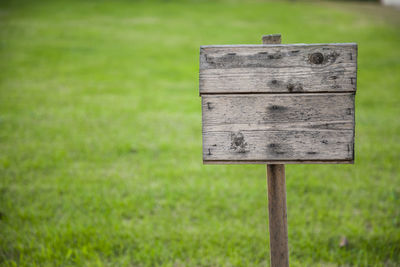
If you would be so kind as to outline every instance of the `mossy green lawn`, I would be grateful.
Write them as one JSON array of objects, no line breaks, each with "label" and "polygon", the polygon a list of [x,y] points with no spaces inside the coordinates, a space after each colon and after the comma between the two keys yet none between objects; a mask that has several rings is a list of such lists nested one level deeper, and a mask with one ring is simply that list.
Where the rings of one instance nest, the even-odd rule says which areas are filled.
[{"label": "mossy green lawn", "polygon": [[[259,44],[263,34],[282,33],[284,43],[358,42],[358,88],[356,99],[356,165],[290,165],[286,166],[290,257],[293,266],[396,266],[400,263],[400,12],[374,4],[339,2],[207,2],[64,1],[2,2],[0,6],[0,266],[264,266],[269,264],[269,247],[265,165],[202,165],[201,111],[198,93],[198,68],[199,46],[209,44]],[[343,236],[349,243],[341,248],[339,244]]]}]

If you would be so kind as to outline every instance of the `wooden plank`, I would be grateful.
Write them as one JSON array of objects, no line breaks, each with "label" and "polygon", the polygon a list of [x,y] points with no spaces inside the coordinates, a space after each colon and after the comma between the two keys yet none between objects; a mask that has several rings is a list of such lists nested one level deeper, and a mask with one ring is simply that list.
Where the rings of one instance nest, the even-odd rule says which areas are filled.
[{"label": "wooden plank", "polygon": [[349,44],[320,44],[308,45],[304,44],[286,45],[237,45],[215,46],[201,46],[200,51],[200,77],[199,82],[200,94],[250,93],[270,93],[345,92],[354,92],[356,89],[357,45],[349,42]]},{"label": "wooden plank", "polygon": [[265,130],[342,130],[352,130],[354,125],[354,93],[335,93],[333,94],[274,94],[252,95],[204,95],[202,98],[203,122],[203,131],[209,131]]},{"label": "wooden plank", "polygon": [[203,130],[203,161],[281,161],[345,161],[349,163],[353,161],[354,117],[354,93],[337,93],[333,94],[292,94],[236,95],[206,95],[202,96]]},{"label": "wooden plank", "polygon": [[353,160],[353,130],[327,131],[290,131],[292,130],[276,131],[261,130],[259,131],[248,131],[242,130],[238,131],[205,132],[203,138],[203,159],[208,161],[215,160],[244,160],[248,161],[257,160],[279,160],[283,161],[288,160],[333,160],[337,161],[344,160],[348,161]]}]

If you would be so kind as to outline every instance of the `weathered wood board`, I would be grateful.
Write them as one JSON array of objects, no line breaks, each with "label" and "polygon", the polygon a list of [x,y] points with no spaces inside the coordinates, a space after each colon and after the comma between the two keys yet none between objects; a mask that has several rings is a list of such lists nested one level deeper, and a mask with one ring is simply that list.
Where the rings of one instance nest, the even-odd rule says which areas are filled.
[{"label": "weathered wood board", "polygon": [[204,163],[348,163],[354,163],[354,101],[356,88],[357,64],[357,44],[280,45],[241,45],[219,46],[202,46],[200,50],[200,94],[202,98],[203,132],[203,159]]},{"label": "weathered wood board", "polygon": [[243,45],[221,46],[201,46],[200,51],[200,94],[225,93],[281,93],[304,92],[355,92],[356,86],[357,44],[331,44],[305,45],[300,45]]}]

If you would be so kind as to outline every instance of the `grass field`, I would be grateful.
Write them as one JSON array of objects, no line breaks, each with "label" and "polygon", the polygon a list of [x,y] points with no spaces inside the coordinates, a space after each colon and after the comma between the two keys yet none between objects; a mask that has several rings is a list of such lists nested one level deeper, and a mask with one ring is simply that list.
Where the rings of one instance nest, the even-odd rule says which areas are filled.
[{"label": "grass field", "polygon": [[[1,1],[0,6],[0,266],[265,266],[269,264],[269,247],[265,165],[202,165],[201,146],[201,113],[198,92],[198,68],[199,46],[207,44],[259,44],[263,34],[282,33],[284,43],[357,42],[359,46],[358,85],[356,100],[356,165],[288,165],[286,169],[290,256],[291,266],[400,266],[400,11],[373,4],[342,2],[240,2],[207,2],[64,1],[19,2]],[[347,237],[348,246],[338,246],[342,237]]]}]

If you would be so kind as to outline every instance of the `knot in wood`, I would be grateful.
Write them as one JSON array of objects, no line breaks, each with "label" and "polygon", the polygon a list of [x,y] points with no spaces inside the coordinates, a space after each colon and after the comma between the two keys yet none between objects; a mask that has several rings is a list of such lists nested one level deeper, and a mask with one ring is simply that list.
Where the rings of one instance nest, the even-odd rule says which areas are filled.
[{"label": "knot in wood", "polygon": [[311,54],[309,58],[310,62],[314,64],[322,64],[324,60],[324,57],[322,53],[318,52]]},{"label": "knot in wood", "polygon": [[239,153],[246,153],[247,151],[246,152],[247,143],[245,142],[244,135],[240,132],[236,133],[232,133],[231,136],[231,149],[232,149]]}]

